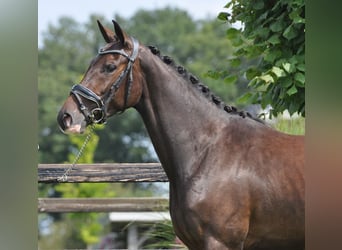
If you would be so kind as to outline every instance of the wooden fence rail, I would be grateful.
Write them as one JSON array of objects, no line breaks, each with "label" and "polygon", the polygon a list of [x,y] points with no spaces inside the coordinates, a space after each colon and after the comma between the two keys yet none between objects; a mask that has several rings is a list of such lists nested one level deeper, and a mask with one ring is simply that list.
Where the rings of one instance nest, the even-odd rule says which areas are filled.
[{"label": "wooden fence rail", "polygon": [[[125,219],[125,221],[151,221],[170,220],[170,215],[167,211],[169,207],[168,199],[162,198],[149,197],[147,198],[38,198],[38,212],[45,213],[89,212],[109,212],[112,221],[116,214],[116,221]],[[114,182],[168,182],[168,179],[160,163],[109,163],[105,164],[78,164],[70,171],[66,180],[60,181],[58,180],[70,166],[70,164],[38,164],[38,182],[46,184],[49,183],[58,183],[62,182],[67,183]],[[140,245],[147,239],[145,235],[139,239],[138,234],[137,224],[131,223],[128,227],[127,243],[128,249],[140,249]],[[122,213],[126,214],[124,219]]]},{"label": "wooden fence rail", "polygon": [[[95,182],[167,182],[168,179],[160,163],[107,163],[101,164],[95,163],[97,164],[78,164],[69,172],[67,180],[62,182],[74,183]],[[58,183],[57,178],[62,176],[66,169],[70,167],[70,164],[38,164],[38,182],[43,183]]]},{"label": "wooden fence rail", "polygon": [[[70,164],[38,164],[38,183],[78,183],[92,182],[96,183],[125,182],[167,182],[168,180],[160,163],[109,163],[97,164],[78,164],[69,172],[68,177],[65,181],[58,181],[57,179],[62,176],[66,169],[70,168]],[[160,198],[38,198],[38,212],[48,213],[53,212],[115,212],[128,211],[133,212],[142,211],[164,211],[168,209],[168,199]]]},{"label": "wooden fence rail", "polygon": [[161,198],[149,197],[147,198],[38,198],[38,212],[45,213],[56,213],[79,212],[152,212],[167,211],[169,206],[167,198]]}]

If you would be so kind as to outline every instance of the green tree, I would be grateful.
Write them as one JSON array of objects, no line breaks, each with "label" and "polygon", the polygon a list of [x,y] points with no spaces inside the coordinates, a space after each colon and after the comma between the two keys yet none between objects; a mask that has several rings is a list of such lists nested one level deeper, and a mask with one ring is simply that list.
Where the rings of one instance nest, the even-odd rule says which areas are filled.
[{"label": "green tree", "polygon": [[[61,248],[86,248],[99,242],[100,236],[106,234],[109,227],[109,222],[106,214],[94,213],[67,213],[60,216],[53,216],[54,220],[54,225],[51,230],[52,231],[48,237],[41,237],[39,245],[48,249],[57,245]],[[124,184],[118,183],[114,184],[106,183],[63,183],[50,186],[40,189],[40,196],[46,196],[48,192],[52,196],[56,196],[66,198],[70,198],[109,197],[114,197],[123,196],[128,197],[145,196],[151,196],[153,191],[148,185],[139,188],[132,183]],[[80,157],[77,163],[93,163],[95,153],[100,137],[93,132],[92,136]],[[69,138],[72,144],[72,148],[68,156],[68,161],[73,162],[75,158],[89,133],[83,135],[70,135]],[[103,126],[98,125],[95,129],[95,131],[103,130]],[[52,234],[58,236],[52,238]]]},{"label": "green tree", "polygon": [[227,12],[223,12],[219,14],[218,18],[232,24],[239,21],[243,26],[239,29],[230,27],[227,31],[227,37],[235,48],[234,56],[230,61],[231,65],[236,67],[241,66],[242,60],[258,59],[255,62],[247,67],[240,67],[236,74],[244,75],[249,82],[250,91],[241,97],[239,101],[246,101],[252,103],[260,103],[263,108],[270,104],[272,108],[270,115],[276,116],[287,109],[291,115],[296,112],[305,117],[305,6],[304,0],[294,0],[296,1],[282,0],[277,1],[271,0],[258,0],[254,1],[242,0],[233,0],[224,7],[231,8],[231,14]]},{"label": "green tree", "polygon": [[[50,25],[48,29],[44,34],[43,47],[39,49],[38,91],[39,95],[39,128],[40,162],[49,163],[62,163],[66,161],[72,146],[68,138],[59,131],[56,121],[57,112],[68,94],[72,85],[79,82],[90,61],[96,54],[98,49],[105,44],[96,24],[96,19],[100,19],[107,27],[112,27],[111,20],[106,20],[101,16],[92,15],[85,24],[81,24],[68,17],[62,17],[56,25]],[[224,37],[225,27],[216,20],[209,20],[195,21],[184,11],[178,9],[166,8],[153,11],[140,10],[131,19],[125,19],[119,16],[115,17],[129,34],[133,35],[146,45],[157,45],[163,54],[172,56],[176,61],[184,66],[191,72],[199,77],[227,102],[231,102],[236,97],[237,89],[234,85],[226,86],[222,84],[222,79],[212,79],[206,76],[208,67],[219,70],[224,69],[225,62],[231,53],[231,45]],[[94,156],[94,162],[141,162],[156,161],[155,156],[151,152],[151,147],[148,143],[149,139],[139,115],[133,110],[128,110],[122,115],[109,119],[105,129],[96,132],[99,136],[99,144]]]},{"label": "green tree", "polygon": [[57,112],[66,98],[70,90],[70,86],[80,80],[85,67],[91,59],[91,49],[89,46],[89,39],[85,33],[81,32],[82,28],[80,24],[76,22],[71,18],[62,17],[56,26],[50,25],[47,31],[43,34],[44,40],[44,46],[38,50],[38,91],[39,125],[39,144],[40,148],[39,153],[39,162],[46,163],[62,163],[66,161],[71,148],[71,144],[67,136],[63,135],[58,128],[56,120]]},{"label": "green tree", "polygon": [[[62,17],[56,25],[51,25],[44,33],[43,45],[38,52],[39,61],[38,80],[39,126],[39,163],[71,163],[84,140],[84,136],[67,136],[61,133],[57,125],[56,119],[57,113],[69,93],[71,86],[80,81],[91,60],[97,53],[99,48],[105,44],[96,24],[96,18],[108,27],[112,28],[111,20],[105,20],[103,16],[92,15],[86,23],[82,24],[69,17]],[[213,79],[206,76],[208,68],[220,70],[224,69],[224,64],[231,52],[230,42],[224,37],[226,26],[221,24],[216,20],[207,20],[195,21],[184,11],[178,9],[167,8],[159,10],[149,11],[140,10],[131,19],[125,19],[119,16],[115,18],[126,31],[137,38],[144,44],[158,46],[163,54],[172,56],[176,62],[181,64],[194,74],[198,76],[227,102],[235,98],[237,88],[233,85],[229,85],[227,89],[222,83],[221,79]],[[83,156],[79,162],[149,162],[158,160],[151,151],[151,144],[139,114],[131,108],[121,115],[110,118],[104,129],[96,129],[94,134]],[[56,234],[55,245],[58,240],[61,248],[86,248],[86,245],[94,243],[103,231],[99,226],[100,216],[93,214],[74,214],[46,216],[48,220],[55,219],[53,232],[50,236]],[[91,197],[150,196],[157,191],[153,184],[84,184],[39,185],[40,197]],[[48,246],[49,242],[41,237],[41,242]],[[64,238],[68,238],[68,243],[62,242]]]}]

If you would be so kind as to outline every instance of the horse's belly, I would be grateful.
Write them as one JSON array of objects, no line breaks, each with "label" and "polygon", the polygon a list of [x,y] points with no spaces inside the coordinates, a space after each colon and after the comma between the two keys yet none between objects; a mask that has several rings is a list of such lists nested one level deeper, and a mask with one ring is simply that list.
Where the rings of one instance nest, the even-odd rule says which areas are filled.
[{"label": "horse's belly", "polygon": [[248,235],[246,239],[246,249],[277,249],[281,250],[289,249],[293,250],[298,249],[304,249],[305,243],[305,233],[304,210],[300,209],[292,211],[286,210],[282,210],[278,208],[279,210],[270,211],[269,213],[262,213],[264,214],[250,218],[250,225]]},{"label": "horse's belly", "polygon": [[258,241],[252,241],[248,239],[247,239],[244,246],[244,250],[276,250],[304,250],[305,248],[305,243],[303,239],[292,239],[280,240],[262,239],[258,239]]}]

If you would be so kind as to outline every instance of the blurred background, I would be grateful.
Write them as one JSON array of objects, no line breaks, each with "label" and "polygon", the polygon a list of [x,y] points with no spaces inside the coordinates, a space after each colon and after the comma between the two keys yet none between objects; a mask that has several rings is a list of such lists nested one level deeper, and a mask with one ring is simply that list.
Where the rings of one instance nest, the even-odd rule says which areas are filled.
[{"label": "blurred background", "polygon": [[[71,86],[80,81],[91,60],[105,43],[98,30],[96,20],[100,20],[104,25],[112,29],[112,19],[116,20],[127,33],[135,37],[143,44],[157,46],[162,54],[169,55],[199,78],[227,103],[246,109],[246,103],[236,101],[247,89],[248,80],[242,75],[233,83],[215,72],[237,72],[228,62],[234,52],[233,46],[227,37],[228,24],[217,17],[229,0],[211,1],[196,0],[188,1],[136,1],[132,0],[120,1],[48,1],[38,0],[38,121],[39,163],[71,163],[84,140],[85,136],[71,136],[62,134],[58,128],[56,120],[57,113],[69,93]],[[114,248],[126,248],[127,223],[115,224],[110,221],[108,214],[92,213],[45,214],[38,214],[38,249],[68,249],[72,248],[99,249],[108,238]],[[133,162],[144,163],[158,161],[141,119],[135,109],[130,109],[123,114],[111,118],[105,126],[98,126],[79,163]],[[147,197],[156,196],[168,197],[168,184],[121,183],[83,184],[39,184],[39,197]],[[177,242],[170,222],[166,221],[162,223],[142,226],[141,232],[149,231],[150,238],[143,247],[148,247],[152,244],[154,248],[169,247]],[[304,118],[288,119],[284,118],[271,121],[277,128],[288,133],[304,134]],[[246,67],[256,61],[243,61],[241,67]],[[256,113],[260,112],[260,106],[251,106]],[[161,237],[160,232],[166,233]]]}]

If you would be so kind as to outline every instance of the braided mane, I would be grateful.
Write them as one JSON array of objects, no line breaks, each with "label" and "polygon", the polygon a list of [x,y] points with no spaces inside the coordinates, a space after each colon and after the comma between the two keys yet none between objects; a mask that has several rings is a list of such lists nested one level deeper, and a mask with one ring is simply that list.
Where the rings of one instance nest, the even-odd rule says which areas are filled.
[{"label": "braided mane", "polygon": [[162,56],[160,53],[159,49],[154,46],[148,46],[148,47],[154,55],[158,56],[164,63],[172,67],[189,82],[190,82],[192,86],[196,88],[199,91],[210,101],[215,104],[218,108],[223,110],[228,113],[238,115],[242,117],[242,118],[246,118],[247,117],[259,122],[264,123],[264,121],[256,117],[253,117],[249,112],[245,111],[239,111],[236,107],[225,104],[224,102],[209,89],[209,87],[200,82],[198,78],[192,74],[187,72],[187,71],[183,66],[177,65],[176,65],[174,61],[171,57],[167,56]]}]

